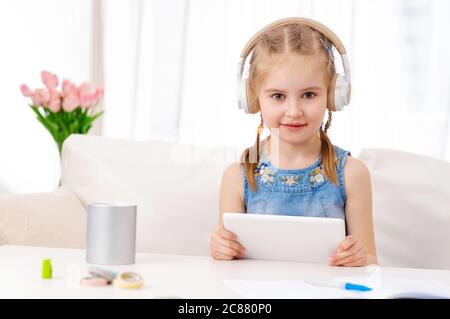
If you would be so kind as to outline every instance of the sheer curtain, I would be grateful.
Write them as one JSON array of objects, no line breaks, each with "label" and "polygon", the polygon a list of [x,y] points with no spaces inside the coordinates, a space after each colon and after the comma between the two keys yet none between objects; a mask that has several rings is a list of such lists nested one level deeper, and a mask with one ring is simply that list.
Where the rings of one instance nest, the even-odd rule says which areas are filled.
[{"label": "sheer curtain", "polygon": [[403,150],[444,159],[450,161],[450,97],[449,93],[450,81],[450,44],[447,40],[450,36],[450,21],[447,14],[450,10],[450,2],[439,0],[432,1],[418,0],[412,1],[399,0],[395,1],[357,2],[354,27],[353,73],[354,77],[353,112],[344,125],[350,129],[347,138],[356,149],[367,147],[385,147]]},{"label": "sheer curtain", "polygon": [[0,1],[0,38],[2,42],[0,53],[0,90],[1,94],[0,113],[0,143],[1,147],[0,166],[0,192],[36,192],[53,190],[58,186],[60,165],[57,147],[49,133],[38,120],[28,105],[29,100],[21,95],[19,88],[20,84],[25,83],[34,88],[41,87],[40,72],[45,69],[55,73],[61,78],[68,78],[78,83],[91,80],[92,60],[91,26],[92,0],[15,0],[13,1]]},{"label": "sheer curtain", "polygon": [[220,0],[186,0],[125,1],[105,0],[105,84],[108,89],[103,135],[137,139],[164,139],[199,145],[244,147],[253,143],[259,115],[246,115],[237,109],[235,100],[236,82],[236,66],[240,51],[249,37],[261,27],[276,19],[289,16],[304,16],[319,20],[335,31],[343,41],[349,54],[352,71],[352,103],[344,112],[335,113],[330,131],[332,142],[349,150],[356,156],[362,148],[371,147],[393,148],[450,160],[449,116],[450,110],[449,84],[450,80],[449,43],[450,23],[446,16],[450,9],[449,1],[407,0],[358,1],[259,0],[234,1]]}]

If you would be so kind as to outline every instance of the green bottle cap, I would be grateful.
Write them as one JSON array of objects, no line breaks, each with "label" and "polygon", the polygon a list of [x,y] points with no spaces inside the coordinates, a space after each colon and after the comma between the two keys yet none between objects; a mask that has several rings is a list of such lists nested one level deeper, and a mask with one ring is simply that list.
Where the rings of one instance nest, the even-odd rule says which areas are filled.
[{"label": "green bottle cap", "polygon": [[42,279],[51,279],[52,277],[52,270],[51,259],[44,259],[42,265]]}]

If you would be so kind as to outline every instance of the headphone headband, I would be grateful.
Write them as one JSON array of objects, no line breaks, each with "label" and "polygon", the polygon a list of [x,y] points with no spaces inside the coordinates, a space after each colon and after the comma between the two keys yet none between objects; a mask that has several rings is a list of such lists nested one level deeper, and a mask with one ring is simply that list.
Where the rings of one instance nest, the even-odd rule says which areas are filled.
[{"label": "headphone headband", "polygon": [[275,21],[261,29],[250,39],[244,47],[241,53],[241,58],[245,59],[248,55],[253,49],[257,41],[262,34],[268,30],[279,27],[296,23],[308,26],[324,34],[333,44],[341,55],[346,55],[346,51],[344,46],[341,41],[334,32],[324,25],[314,20],[306,18],[298,17],[289,17],[291,18],[286,18]]}]

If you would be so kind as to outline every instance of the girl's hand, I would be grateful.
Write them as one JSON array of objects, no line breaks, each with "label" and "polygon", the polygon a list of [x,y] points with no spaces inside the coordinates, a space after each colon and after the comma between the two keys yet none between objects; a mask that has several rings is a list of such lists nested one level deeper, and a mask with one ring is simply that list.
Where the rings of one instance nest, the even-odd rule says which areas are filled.
[{"label": "girl's hand", "polygon": [[244,255],[244,248],[237,240],[237,236],[233,233],[225,229],[222,225],[218,225],[215,231],[210,238],[210,242],[211,256],[216,259],[223,260],[231,260],[235,258],[242,258]]},{"label": "girl's hand", "polygon": [[367,253],[365,248],[362,242],[358,240],[351,235],[349,235],[342,241],[337,250],[335,254],[329,258],[329,265],[334,266],[346,266],[350,267],[361,266],[365,266],[367,263]]}]

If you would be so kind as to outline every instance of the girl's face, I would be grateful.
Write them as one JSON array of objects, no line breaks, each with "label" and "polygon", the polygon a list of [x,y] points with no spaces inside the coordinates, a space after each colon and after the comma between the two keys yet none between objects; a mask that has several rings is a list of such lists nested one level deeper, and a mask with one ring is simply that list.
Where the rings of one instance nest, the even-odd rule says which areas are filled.
[{"label": "girl's face", "polygon": [[271,130],[272,134],[279,136],[280,140],[292,144],[300,145],[305,143],[318,136],[318,131],[323,120],[327,102],[327,89],[328,85],[325,67],[319,64],[314,57],[295,54],[288,54],[283,60],[272,67],[261,84],[261,88],[259,92],[258,97],[265,126],[270,129],[280,129],[278,130]]}]

